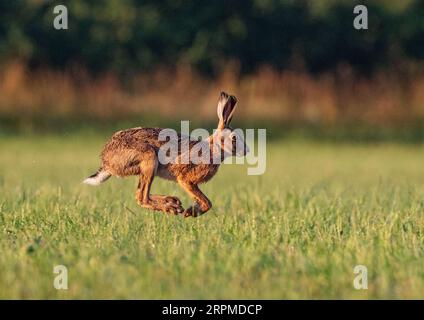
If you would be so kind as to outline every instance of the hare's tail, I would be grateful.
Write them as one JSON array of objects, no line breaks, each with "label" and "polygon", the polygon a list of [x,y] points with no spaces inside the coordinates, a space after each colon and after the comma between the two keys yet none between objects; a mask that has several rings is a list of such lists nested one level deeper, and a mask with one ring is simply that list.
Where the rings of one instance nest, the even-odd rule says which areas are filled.
[{"label": "hare's tail", "polygon": [[90,176],[83,181],[83,183],[90,185],[98,185],[102,183],[112,176],[111,175],[111,174],[102,168],[99,168],[96,173]]}]

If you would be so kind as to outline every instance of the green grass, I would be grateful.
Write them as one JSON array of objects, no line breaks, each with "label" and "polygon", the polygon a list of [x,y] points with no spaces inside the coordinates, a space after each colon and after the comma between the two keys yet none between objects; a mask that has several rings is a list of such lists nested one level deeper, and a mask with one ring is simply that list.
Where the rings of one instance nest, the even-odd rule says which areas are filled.
[{"label": "green grass", "polygon": [[[70,135],[53,137],[4,137],[0,142],[0,298],[202,298],[272,298],[424,298],[424,147],[392,144],[366,145],[341,143],[337,144],[299,141],[275,141],[268,144],[267,172],[262,176],[246,176],[246,166],[223,166],[216,177],[202,188],[213,202],[214,208],[203,217],[185,219],[138,208],[134,200],[136,178],[119,179],[113,178],[98,188],[82,185],[81,180],[98,168],[98,153],[107,137]],[[67,265],[69,272],[69,289],[60,291],[53,288],[53,265]],[[354,290],[353,285],[353,267],[359,264],[368,266],[368,290]],[[157,193],[179,195],[187,206],[189,198],[173,183],[157,179],[152,190]]]}]

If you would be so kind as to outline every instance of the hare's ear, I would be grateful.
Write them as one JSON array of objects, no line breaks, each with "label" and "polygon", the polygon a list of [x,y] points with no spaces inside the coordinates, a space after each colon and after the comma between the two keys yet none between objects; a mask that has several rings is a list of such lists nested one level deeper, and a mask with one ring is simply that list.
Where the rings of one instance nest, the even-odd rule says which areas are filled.
[{"label": "hare's ear", "polygon": [[230,124],[237,102],[237,100],[235,96],[229,95],[225,92],[221,92],[220,97],[218,102],[217,113],[219,120],[218,128],[223,129]]}]

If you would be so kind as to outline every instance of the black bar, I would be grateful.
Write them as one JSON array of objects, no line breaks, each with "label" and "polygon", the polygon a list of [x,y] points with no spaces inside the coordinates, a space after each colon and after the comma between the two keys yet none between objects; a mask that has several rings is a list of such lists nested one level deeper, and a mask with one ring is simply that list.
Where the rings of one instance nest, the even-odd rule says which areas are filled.
[{"label": "black bar", "polygon": [[393,316],[398,313],[404,317],[414,313],[417,315],[421,313],[424,305],[423,301],[416,301],[350,300],[229,300],[109,300],[94,300],[90,301],[82,300],[32,300],[20,301],[16,300],[8,301],[2,300],[0,304],[1,311],[5,314],[6,310],[15,316],[28,314],[32,317],[38,315],[44,318],[51,316],[57,319],[62,316],[77,318],[92,316],[97,319],[101,317],[116,317],[120,319],[125,315],[132,315],[131,318],[140,319],[147,317],[151,319],[181,319],[216,318],[271,319],[276,318],[280,319],[311,315],[315,316],[322,316],[326,318],[342,319],[349,315],[359,318],[374,316],[378,318],[388,315]]}]

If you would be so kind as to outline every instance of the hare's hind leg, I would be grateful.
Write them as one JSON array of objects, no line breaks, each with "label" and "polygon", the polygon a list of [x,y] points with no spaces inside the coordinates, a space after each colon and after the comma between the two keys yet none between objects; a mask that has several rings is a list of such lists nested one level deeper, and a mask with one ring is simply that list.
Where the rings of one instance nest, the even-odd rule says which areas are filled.
[{"label": "hare's hind leg", "polygon": [[143,153],[143,158],[140,162],[140,178],[136,195],[136,199],[138,203],[141,207],[175,214],[181,213],[184,211],[178,198],[174,197],[161,196],[155,195],[151,195],[150,192],[151,185],[155,176],[158,164],[158,160],[155,152],[153,149],[148,151],[145,150]]}]

